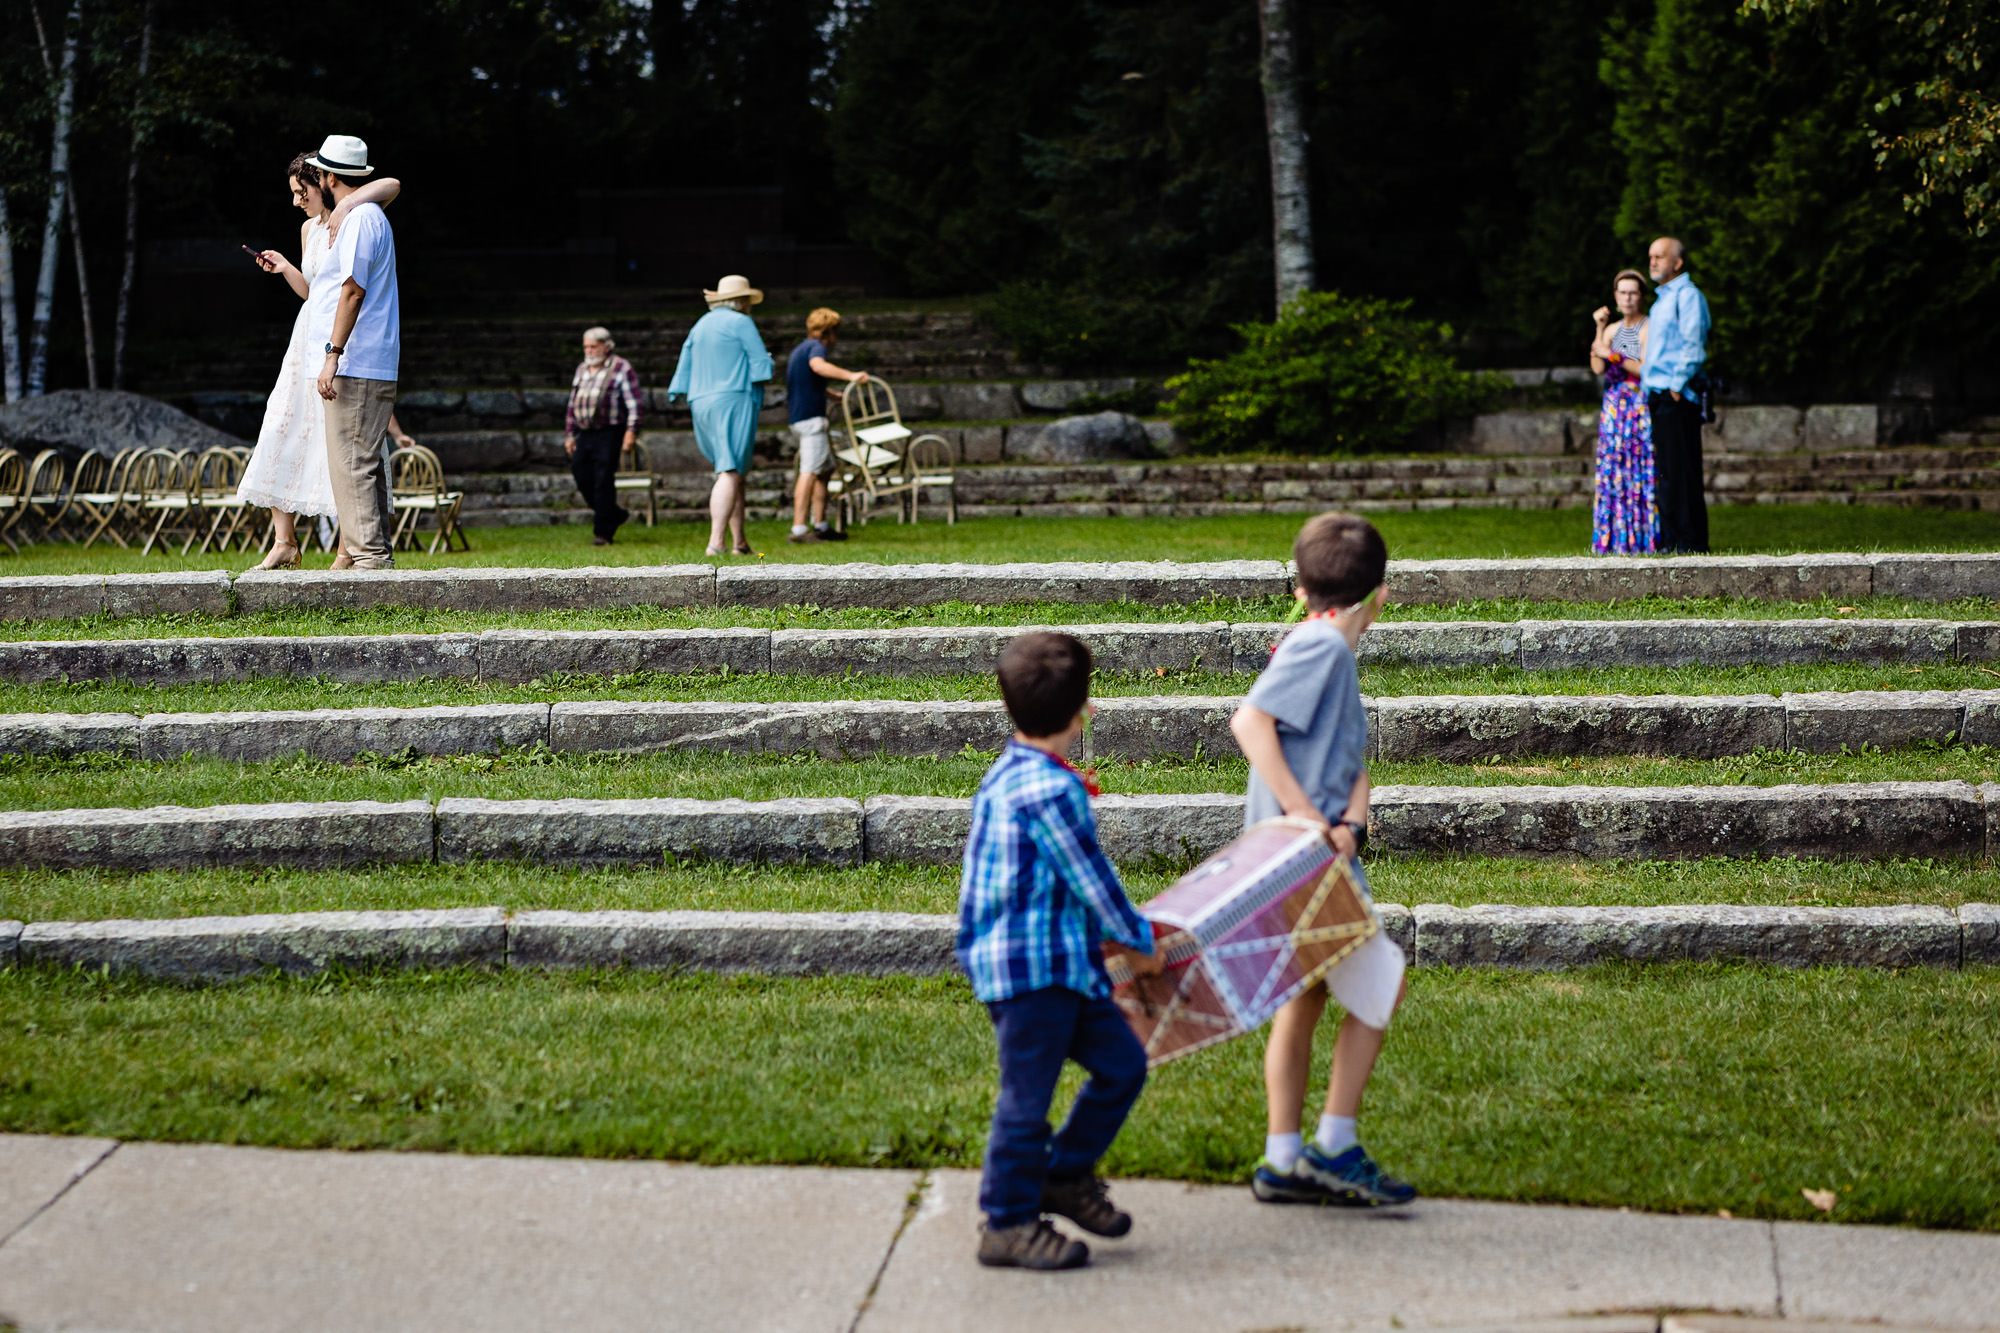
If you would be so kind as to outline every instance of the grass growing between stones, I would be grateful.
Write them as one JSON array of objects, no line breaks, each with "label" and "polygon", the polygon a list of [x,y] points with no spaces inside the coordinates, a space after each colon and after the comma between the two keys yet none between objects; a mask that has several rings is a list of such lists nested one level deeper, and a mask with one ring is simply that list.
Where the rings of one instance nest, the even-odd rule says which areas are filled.
[{"label": "grass growing between stones", "polygon": [[[30,921],[164,918],[340,910],[403,910],[493,906],[514,910],[886,911],[948,914],[957,911],[959,869],[880,864],[834,869],[695,863],[667,867],[590,869],[477,863],[380,867],[342,871],[216,869],[148,872],[0,870],[0,918]],[[1955,907],[1965,902],[2000,902],[2000,866],[1922,859],[1845,862],[1710,859],[1690,862],[1587,862],[1372,854],[1367,863],[1373,891],[1383,902],[1586,906],[1696,904],[1853,907],[1911,904]],[[1149,899],[1174,881],[1172,869],[1126,867],[1121,875],[1135,902]]]},{"label": "grass growing between stones", "polygon": [[[868,1166],[977,1166],[994,1090],[988,1020],[961,982],[465,973],[275,979],[205,990],[20,968],[0,975],[0,1128],[13,1131],[332,1148],[378,1148]],[[1993,971],[1896,973],[1676,965],[1551,975],[1418,971],[1370,1093],[1365,1132],[1379,1158],[1431,1194],[1812,1219],[1802,1188],[1836,1190],[1834,1220],[2000,1229],[2000,1179],[1989,1168],[2000,1107],[2000,986]],[[1109,1174],[1241,1181],[1262,1149],[1261,1040],[1252,1036],[1158,1070],[1106,1164]],[[1323,1025],[1314,1082],[1323,1081],[1332,1025]]]},{"label": "grass growing between stones", "polygon": [[[835,763],[804,755],[761,756],[560,754],[537,750],[443,757],[375,756],[347,764],[300,757],[252,765],[210,760],[152,762],[96,754],[60,758],[0,755],[0,810],[39,810],[90,807],[202,806],[251,802],[439,799],[455,796],[495,799],[559,799],[865,797],[887,794],[970,797],[991,762],[991,755],[970,751],[944,759],[867,758]],[[2000,780],[2000,749],[1926,744],[1896,751],[1822,755],[1767,750],[1713,761],[1630,757],[1515,759],[1486,763],[1382,762],[1369,765],[1375,783],[1443,786],[1652,786],[1962,780],[1975,783]],[[1202,758],[1103,762],[1098,771],[1108,794],[1242,792],[1248,771],[1240,758]]]},{"label": "grass growing between stones", "polygon": [[[752,522],[748,535],[760,563],[834,563],[863,560],[884,563],[1286,558],[1304,515],[1254,514],[1207,517],[1022,518],[900,525],[889,519],[853,529],[853,540],[835,545],[790,546],[786,521]],[[2000,515],[1977,511],[1910,510],[1871,506],[1805,505],[1778,507],[1721,506],[1710,510],[1711,539],[1715,553],[1986,550],[2000,546]],[[1580,555],[1590,552],[1590,512],[1581,508],[1560,510],[1471,509],[1369,513],[1398,558],[1460,558]],[[593,548],[585,525],[472,529],[473,551],[435,556],[420,552],[398,552],[400,567],[636,565],[703,562],[706,524],[669,523],[653,528],[628,523],[612,548]],[[257,562],[249,553],[140,556],[136,551],[63,545],[33,545],[8,564],[10,574],[57,574],[220,569],[239,570]],[[324,569],[331,557],[317,551],[308,564]]]},{"label": "grass growing between stones", "polygon": [[[965,701],[999,699],[997,683],[990,674],[875,676],[634,673],[610,677],[560,673],[519,685],[452,679],[424,679],[366,684],[298,677],[156,687],[119,681],[84,681],[0,686],[0,713],[210,712],[582,701],[698,701],[791,704],[851,700]],[[2000,671],[1978,664],[1946,663],[1919,667],[1846,664],[1729,667],[1615,668],[1539,672],[1512,668],[1364,666],[1361,687],[1370,696],[1443,695],[1737,695],[1816,691],[1967,690],[2000,689]],[[1250,674],[1159,670],[1149,674],[1098,673],[1091,688],[1098,698],[1167,695],[1241,696],[1255,679]]]}]

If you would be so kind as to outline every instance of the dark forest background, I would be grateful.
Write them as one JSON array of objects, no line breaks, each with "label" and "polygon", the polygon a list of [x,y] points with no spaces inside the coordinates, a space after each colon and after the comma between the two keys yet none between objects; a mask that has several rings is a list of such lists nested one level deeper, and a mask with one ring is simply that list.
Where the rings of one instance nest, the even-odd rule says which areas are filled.
[{"label": "dark forest background", "polygon": [[[332,9],[239,0],[154,0],[155,44],[140,216],[142,238],[223,237],[296,245],[282,165],[331,130],[360,134],[408,190],[395,215],[404,267],[417,275],[428,252],[562,247],[577,232],[578,190],[780,185],[786,230],[805,242],[853,241],[874,253],[888,295],[976,295],[1024,338],[1094,329],[1103,360],[1165,364],[1230,343],[1229,322],[1271,316],[1267,167],[1253,0],[1128,4],[1046,0],[563,0],[351,0]],[[1616,268],[1639,264],[1653,234],[1681,234],[1716,314],[1715,363],[1739,383],[1819,397],[1877,394],[1909,364],[1969,365],[1989,358],[1997,248],[1947,212],[1907,213],[1898,169],[1877,170],[1864,126],[1874,101],[1924,73],[1915,38],[1863,3],[1783,26],[1739,14],[1735,0],[1296,0],[1305,58],[1319,285],[1413,302],[1416,314],[1451,322],[1470,365],[1575,362]],[[86,0],[74,157],[101,331],[117,286],[142,0]],[[26,0],[0,0],[0,173],[9,192],[24,321],[45,209],[50,102]],[[65,256],[55,383],[78,383],[74,282]],[[445,309],[453,293],[417,281],[416,305]],[[40,0],[44,22],[59,24],[58,0]]]}]

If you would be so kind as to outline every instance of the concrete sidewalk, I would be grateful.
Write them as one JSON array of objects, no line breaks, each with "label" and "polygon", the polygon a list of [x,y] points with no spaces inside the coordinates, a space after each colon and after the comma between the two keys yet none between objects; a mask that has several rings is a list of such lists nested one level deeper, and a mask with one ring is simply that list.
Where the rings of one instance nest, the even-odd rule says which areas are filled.
[{"label": "concrete sidewalk", "polygon": [[[80,1330],[537,1330],[542,1329],[1097,1330],[1121,1324],[1164,1330],[1440,1327],[1655,1333],[1663,1312],[1714,1311],[1786,1321],[1887,1321],[1906,1328],[2000,1329],[2000,1236],[1427,1200],[1403,1210],[1370,1213],[1257,1206],[1244,1189],[1151,1181],[1119,1182],[1114,1196],[1138,1217],[1130,1240],[1095,1243],[1095,1268],[1056,1276],[979,1269],[972,1259],[977,1179],[972,1173],[692,1166],[662,1163],[275,1150],[0,1135],[0,1323]],[[1720,1324],[1678,1316],[1667,1333],[1702,1333]]]}]

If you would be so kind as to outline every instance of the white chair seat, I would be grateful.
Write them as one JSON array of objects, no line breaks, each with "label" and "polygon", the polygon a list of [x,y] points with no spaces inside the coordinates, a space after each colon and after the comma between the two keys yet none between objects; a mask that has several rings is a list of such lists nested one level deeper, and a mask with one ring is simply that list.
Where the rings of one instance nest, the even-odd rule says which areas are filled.
[{"label": "white chair seat", "polygon": [[909,438],[913,434],[908,428],[900,424],[891,422],[871,427],[855,429],[855,438],[863,444],[873,446],[885,445]]},{"label": "white chair seat", "polygon": [[871,471],[884,471],[901,462],[901,456],[890,450],[865,445],[863,449],[845,449],[836,451],[836,457],[855,466],[864,467]]}]

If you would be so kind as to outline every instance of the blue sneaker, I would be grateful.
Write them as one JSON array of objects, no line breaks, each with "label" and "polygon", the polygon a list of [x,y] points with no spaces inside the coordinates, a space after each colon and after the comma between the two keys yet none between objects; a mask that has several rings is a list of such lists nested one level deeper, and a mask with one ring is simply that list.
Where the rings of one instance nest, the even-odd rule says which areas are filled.
[{"label": "blue sneaker", "polygon": [[1297,1176],[1311,1180],[1325,1191],[1334,1202],[1367,1206],[1398,1205],[1410,1202],[1418,1194],[1414,1187],[1383,1172],[1358,1143],[1337,1155],[1329,1155],[1314,1142],[1308,1141],[1294,1170]]},{"label": "blue sneaker", "polygon": [[1336,1201],[1327,1189],[1315,1181],[1296,1171],[1280,1171],[1271,1165],[1268,1159],[1260,1159],[1254,1171],[1251,1186],[1254,1197],[1261,1202],[1274,1203],[1303,1203],[1319,1205]]}]

